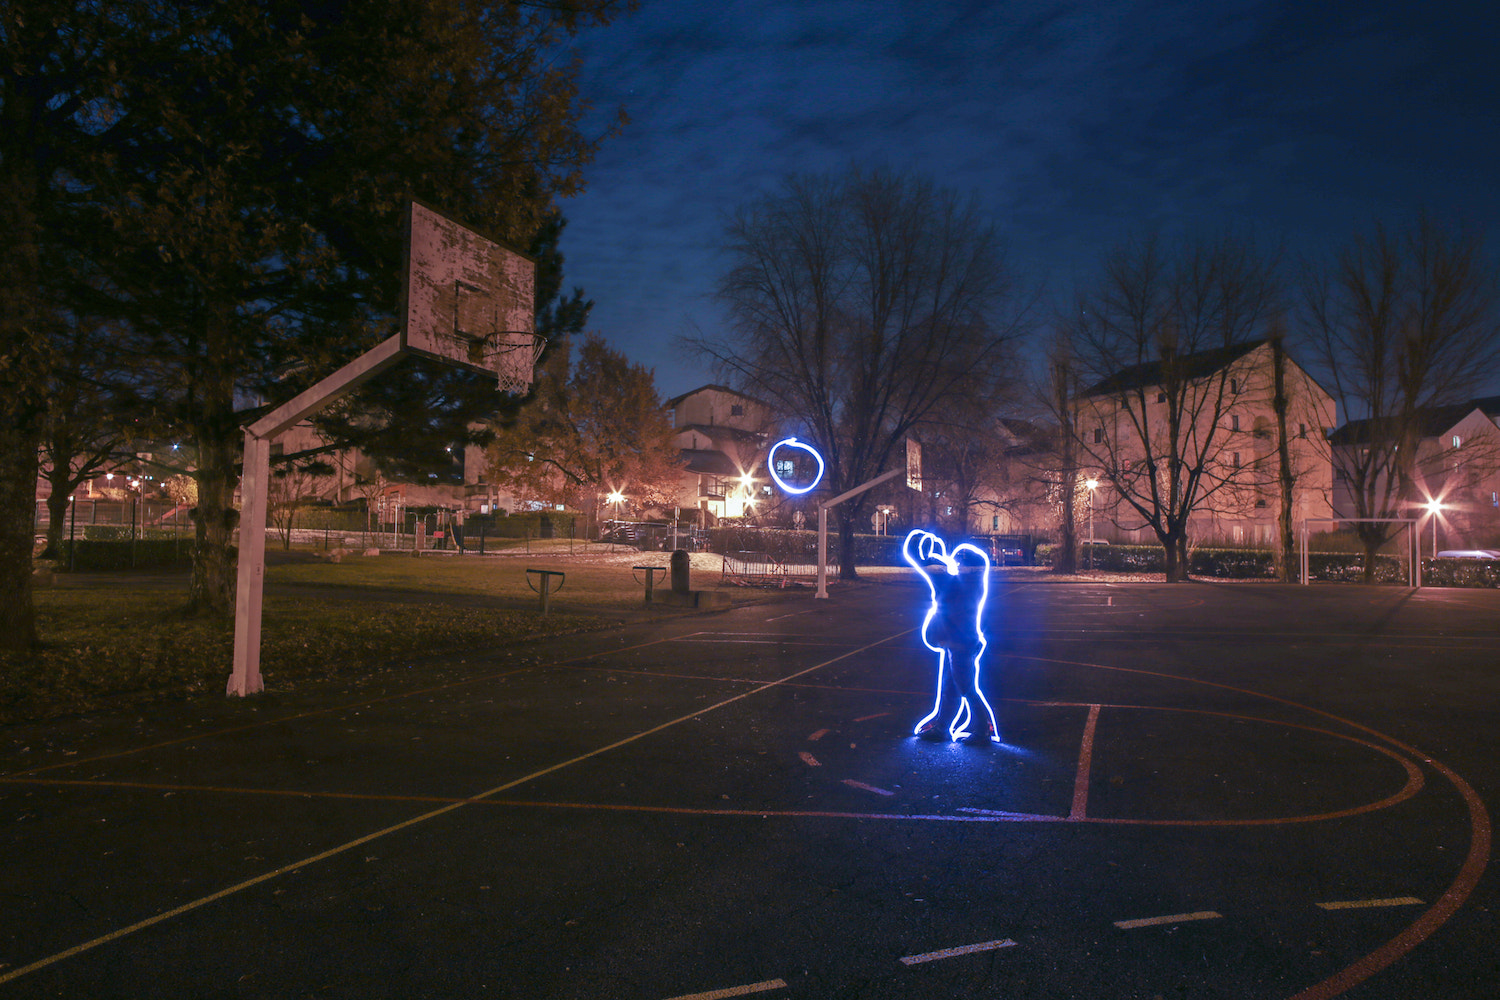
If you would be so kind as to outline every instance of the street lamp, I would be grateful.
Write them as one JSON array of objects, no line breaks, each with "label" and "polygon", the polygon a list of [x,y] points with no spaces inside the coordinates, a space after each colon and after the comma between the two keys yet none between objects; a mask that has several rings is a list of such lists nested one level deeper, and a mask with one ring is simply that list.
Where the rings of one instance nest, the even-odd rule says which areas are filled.
[{"label": "street lamp", "polygon": [[1084,483],[1089,490],[1089,499],[1088,503],[1089,513],[1089,552],[1088,567],[1091,573],[1093,566],[1094,546],[1095,542],[1094,535],[1094,518],[1093,514],[1094,498],[1094,492],[1099,484],[1098,479],[1090,478]]},{"label": "street lamp", "polygon": [[1438,548],[1438,520],[1439,512],[1445,506],[1438,500],[1434,499],[1429,501],[1425,505],[1431,515],[1433,531],[1433,559],[1437,558]]}]

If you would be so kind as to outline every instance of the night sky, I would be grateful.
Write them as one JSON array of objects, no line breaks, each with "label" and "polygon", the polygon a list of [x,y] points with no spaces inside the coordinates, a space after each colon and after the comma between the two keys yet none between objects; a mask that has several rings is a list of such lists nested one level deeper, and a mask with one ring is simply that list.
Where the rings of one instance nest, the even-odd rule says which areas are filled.
[{"label": "night sky", "polygon": [[681,334],[719,336],[724,316],[711,294],[725,263],[719,252],[725,214],[790,173],[840,170],[851,164],[915,171],[981,200],[1000,228],[1019,276],[1061,301],[1123,239],[1156,229],[1168,235],[1233,229],[1284,249],[1289,260],[1334,249],[1377,220],[1399,227],[1422,209],[1481,230],[1493,256],[1500,251],[1500,4],[1489,2],[1297,2],[983,3],[841,0],[645,0],[637,11],[582,37],[583,95],[598,108],[595,125],[621,106],[632,120],[586,171],[588,192],[564,203],[566,280],[597,302],[590,323],[632,360],[652,367],[664,398],[714,380],[711,372],[676,343]]}]

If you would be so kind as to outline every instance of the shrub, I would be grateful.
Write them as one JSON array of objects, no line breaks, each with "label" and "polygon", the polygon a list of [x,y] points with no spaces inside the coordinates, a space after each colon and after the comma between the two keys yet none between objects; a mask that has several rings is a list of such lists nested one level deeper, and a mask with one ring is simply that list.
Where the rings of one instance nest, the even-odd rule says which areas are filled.
[{"label": "shrub", "polygon": [[1474,559],[1435,558],[1423,560],[1423,583],[1430,586],[1488,588],[1500,588],[1500,562]]},{"label": "shrub", "polygon": [[179,568],[191,566],[194,540],[189,536],[176,537],[168,533],[138,539],[133,543],[129,540],[127,527],[125,540],[107,540],[87,538],[64,542],[61,554],[57,561],[61,568],[69,565],[69,548],[71,547],[71,564],[74,571],[101,571],[158,568]]}]

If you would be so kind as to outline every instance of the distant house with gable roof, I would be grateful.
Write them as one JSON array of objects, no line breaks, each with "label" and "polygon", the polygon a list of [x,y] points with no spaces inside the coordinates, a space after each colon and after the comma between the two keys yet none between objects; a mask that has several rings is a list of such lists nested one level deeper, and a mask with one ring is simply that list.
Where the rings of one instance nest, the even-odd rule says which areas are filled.
[{"label": "distant house with gable roof", "polygon": [[678,445],[685,462],[678,504],[683,511],[695,510],[700,524],[706,527],[721,518],[743,516],[767,496],[766,453],[770,434],[776,423],[770,405],[723,385],[707,384],[666,401]]}]

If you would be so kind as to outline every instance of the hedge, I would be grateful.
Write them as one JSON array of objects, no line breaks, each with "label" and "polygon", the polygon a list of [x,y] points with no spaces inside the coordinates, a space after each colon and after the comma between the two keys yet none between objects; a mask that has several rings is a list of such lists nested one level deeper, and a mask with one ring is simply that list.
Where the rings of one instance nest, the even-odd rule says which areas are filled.
[{"label": "hedge", "polygon": [[1423,584],[1430,586],[1484,588],[1500,588],[1500,561],[1469,559],[1423,559]]},{"label": "hedge", "polygon": [[134,543],[128,540],[99,540],[87,538],[64,542],[55,564],[61,569],[69,568],[69,548],[72,548],[72,570],[80,571],[122,570],[156,568],[179,568],[191,566],[194,540],[189,534],[176,539],[169,534],[165,537],[138,538]]},{"label": "hedge", "polygon": [[[1189,575],[1216,579],[1275,579],[1273,552],[1263,549],[1198,547],[1189,550]],[[1108,572],[1165,573],[1165,551],[1160,545],[1094,545],[1092,568]],[[1363,582],[1364,556],[1360,553],[1311,552],[1308,556],[1309,577],[1314,581]],[[1407,566],[1396,556],[1376,555],[1374,581],[1381,583],[1405,583],[1409,579]],[[1057,550],[1056,545],[1038,547],[1038,562],[1051,562]],[[1432,585],[1494,586],[1486,583],[1443,583],[1424,570],[1424,581]],[[1080,569],[1089,567],[1089,546],[1079,545],[1077,563]],[[1475,563],[1471,560],[1437,560],[1438,563]]]},{"label": "hedge", "polygon": [[[708,528],[709,550],[718,553],[745,552],[764,552],[784,561],[816,562],[817,531],[740,526]],[[856,534],[854,538],[856,566],[901,565],[900,547],[903,536]],[[836,563],[839,557],[837,533],[830,529],[827,554],[830,563]]]}]

